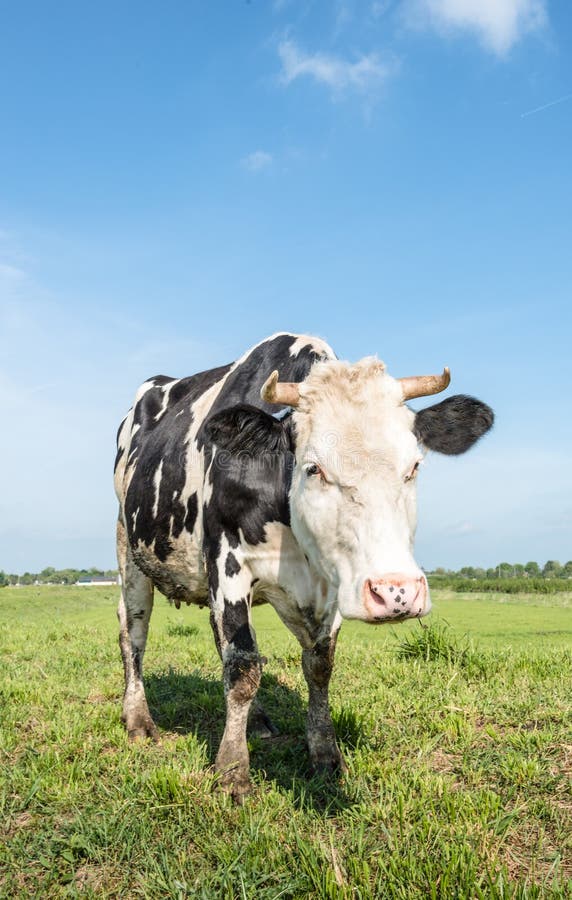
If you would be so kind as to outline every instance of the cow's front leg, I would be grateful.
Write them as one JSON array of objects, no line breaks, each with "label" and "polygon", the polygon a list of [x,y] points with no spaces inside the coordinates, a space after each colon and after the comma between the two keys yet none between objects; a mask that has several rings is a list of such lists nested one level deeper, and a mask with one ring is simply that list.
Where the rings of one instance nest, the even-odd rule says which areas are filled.
[{"label": "cow's front leg", "polygon": [[328,635],[319,639],[311,649],[303,649],[302,665],[309,692],[309,701],[307,721],[307,739],[312,766],[317,773],[330,773],[346,770],[345,764],[337,744],[329,707],[329,683],[332,672],[337,637],[340,625],[336,623]]},{"label": "cow's front leg", "polygon": [[246,733],[248,714],[260,684],[262,665],[250,619],[250,584],[242,586],[245,591],[238,591],[240,579],[235,579],[233,584],[227,577],[219,585],[215,597],[211,596],[211,622],[223,663],[223,679],[226,709],[226,724],[214,767],[220,775],[220,784],[239,804],[250,789],[249,768],[249,756]]}]

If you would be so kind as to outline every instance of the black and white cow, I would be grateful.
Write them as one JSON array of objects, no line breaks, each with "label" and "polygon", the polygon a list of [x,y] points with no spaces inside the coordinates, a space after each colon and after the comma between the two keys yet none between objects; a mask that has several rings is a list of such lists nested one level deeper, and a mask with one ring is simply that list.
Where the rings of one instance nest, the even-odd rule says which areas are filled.
[{"label": "black and white cow", "polygon": [[270,725],[255,700],[263,667],[249,613],[253,604],[269,602],[302,645],[302,668],[309,688],[307,734],[311,760],[316,769],[334,770],[343,767],[329,711],[328,691],[337,634],[344,617],[378,624],[427,615],[431,603],[426,578],[415,562],[412,551],[416,520],[416,474],[425,449],[447,454],[465,453],[492,425],[493,412],[474,397],[456,396],[413,414],[405,400],[439,392],[449,384],[449,374],[394,380],[375,357],[352,364],[338,361],[332,349],[320,339],[285,333],[265,339],[232,364],[180,379],[158,376],[144,383],[119,430],[114,482],[120,506],[116,543],[123,590],[119,604],[120,642],[125,672],[124,718],[130,739],[158,736],[145,696],[141,670],[155,586],[173,601],[209,605],[215,640],[222,660],[227,722],[215,764],[223,786],[239,799],[249,788],[246,730],[248,713],[260,729]]}]

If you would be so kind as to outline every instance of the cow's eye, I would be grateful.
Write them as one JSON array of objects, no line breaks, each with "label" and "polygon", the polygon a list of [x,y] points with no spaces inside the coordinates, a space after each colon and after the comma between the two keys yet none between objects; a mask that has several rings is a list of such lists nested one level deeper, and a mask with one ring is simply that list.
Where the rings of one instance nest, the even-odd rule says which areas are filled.
[{"label": "cow's eye", "polygon": [[309,477],[323,474],[318,464],[314,463],[309,463],[305,468],[305,474]]},{"label": "cow's eye", "polygon": [[415,461],[415,463],[405,476],[403,481],[408,482],[414,479],[418,471],[420,464],[421,460]]}]

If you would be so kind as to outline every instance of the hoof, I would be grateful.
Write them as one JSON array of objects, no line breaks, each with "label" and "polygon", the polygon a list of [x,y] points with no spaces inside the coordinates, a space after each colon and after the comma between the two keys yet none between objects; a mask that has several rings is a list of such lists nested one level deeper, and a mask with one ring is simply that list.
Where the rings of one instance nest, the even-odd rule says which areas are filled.
[{"label": "hoof", "polygon": [[329,748],[328,751],[311,754],[311,766],[314,774],[329,777],[342,775],[347,773],[348,769],[343,757],[337,746],[333,748]]},{"label": "hoof", "polygon": [[242,805],[244,800],[251,790],[251,785],[249,775],[248,765],[237,759],[230,761],[224,760],[224,754],[222,760],[220,755],[215,764],[215,770],[218,776],[214,786],[230,796],[235,804]]},{"label": "hoof", "polygon": [[159,733],[157,728],[149,714],[145,715],[123,715],[122,720],[126,726],[129,742],[135,742],[149,739],[155,742],[160,742]]},{"label": "hoof", "polygon": [[150,740],[156,743],[160,743],[159,733],[154,725],[151,727],[146,726],[144,727],[139,727],[128,730],[128,739],[130,743],[134,743],[146,740]]},{"label": "hoof", "polygon": [[230,796],[235,805],[243,805],[247,796],[251,791],[251,784],[249,778],[241,776],[235,770],[221,773],[219,778],[215,786],[226,794]]},{"label": "hoof", "polygon": [[261,707],[250,714],[248,724],[248,734],[251,736],[266,739],[277,736],[279,731]]},{"label": "hoof", "polygon": [[239,785],[234,785],[231,792],[231,797],[234,804],[238,806],[242,806],[251,792],[251,785],[249,781]]}]

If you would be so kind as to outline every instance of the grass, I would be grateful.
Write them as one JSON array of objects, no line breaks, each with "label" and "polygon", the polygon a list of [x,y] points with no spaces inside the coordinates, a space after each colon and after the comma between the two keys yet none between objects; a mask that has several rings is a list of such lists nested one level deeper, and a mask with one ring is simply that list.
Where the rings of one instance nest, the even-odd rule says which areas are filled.
[{"label": "grass", "polygon": [[467,595],[433,591],[435,611],[428,626],[415,622],[381,629],[348,622],[341,631],[331,692],[333,718],[349,771],[340,783],[310,777],[304,741],[305,691],[297,644],[267,606],[253,611],[262,654],[268,658],[260,694],[281,735],[266,741],[250,741],[254,795],[239,809],[215,790],[211,767],[224,724],[220,669],[205,610],[172,608],[157,598],[146,659],[148,698],[163,738],[160,745],[128,746],[120,719],[122,680],[115,621],[116,592],[106,588],[29,588],[0,590],[0,897],[8,897],[291,898],[572,898],[572,738],[570,696],[572,677],[572,595]]}]

